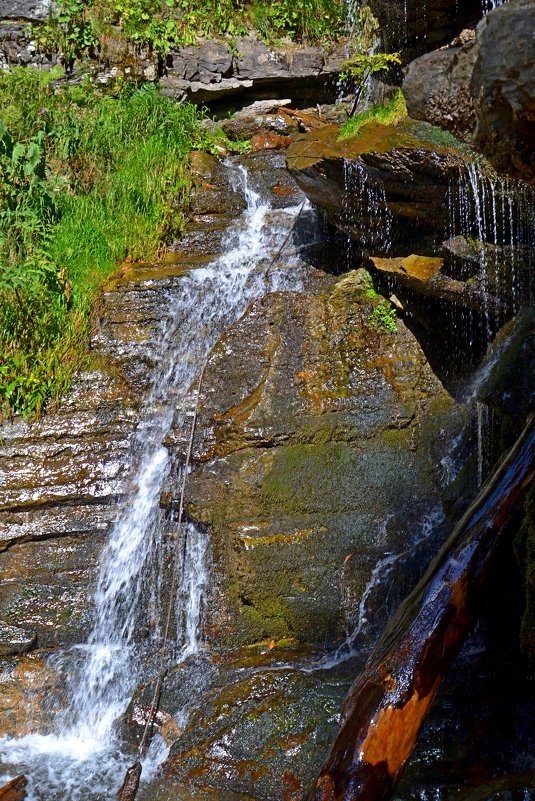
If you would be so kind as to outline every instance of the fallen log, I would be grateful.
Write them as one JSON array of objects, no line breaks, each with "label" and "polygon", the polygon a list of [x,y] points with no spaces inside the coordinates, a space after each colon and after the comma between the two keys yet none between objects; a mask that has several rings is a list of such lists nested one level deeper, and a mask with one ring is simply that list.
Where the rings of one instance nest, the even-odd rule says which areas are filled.
[{"label": "fallen log", "polygon": [[0,801],[22,801],[26,798],[28,781],[25,776],[21,775],[11,780],[0,788]]},{"label": "fallen log", "polygon": [[532,415],[517,443],[497,468],[415,589],[405,600],[391,619],[363,671],[353,684],[343,705],[340,725],[329,754],[315,785],[307,797],[307,801],[384,801],[390,798],[416,741],[419,730],[446,673],[474,622],[484,583],[501,535],[517,519],[525,493],[535,474],[535,415]]},{"label": "fallen log", "polygon": [[127,771],[123,783],[116,796],[119,801],[134,801],[139,787],[140,780],[142,769],[141,763],[137,760]]}]

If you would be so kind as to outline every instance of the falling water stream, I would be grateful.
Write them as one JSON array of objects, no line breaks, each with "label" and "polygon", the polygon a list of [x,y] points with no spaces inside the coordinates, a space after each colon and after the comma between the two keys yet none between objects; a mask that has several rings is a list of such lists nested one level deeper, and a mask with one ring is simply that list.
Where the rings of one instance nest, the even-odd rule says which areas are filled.
[{"label": "falling water stream", "polygon": [[[164,513],[160,508],[160,494],[172,467],[172,456],[163,443],[172,427],[187,428],[191,421],[186,412],[178,422],[176,409],[191,407],[191,387],[220,334],[241,316],[251,301],[274,289],[300,289],[300,276],[296,260],[285,256],[284,262],[271,262],[295,221],[300,208],[273,209],[250,186],[244,166],[228,164],[235,189],[243,192],[247,205],[245,212],[228,230],[219,259],[180,278],[182,291],[159,331],[159,354],[131,453],[134,495],[120,512],[102,554],[99,578],[94,597],[94,625],[87,642],[55,657],[55,668],[64,672],[71,703],[57,715],[52,733],[0,740],[0,756],[6,772],[0,785],[16,772],[29,775],[29,801],[88,801],[92,798],[111,797],[123,780],[125,766],[133,759],[123,754],[114,730],[117,719],[123,714],[139,681],[147,679],[147,664],[160,646],[162,633],[157,622],[164,617],[160,608],[160,589],[163,585]],[[207,581],[207,540],[202,531],[188,523],[181,534],[186,538],[176,612],[177,624],[175,663],[199,650],[203,591]],[[161,740],[156,737],[144,761],[144,777],[150,777],[166,752]],[[136,635],[148,615],[153,622],[149,638],[140,643]]]},{"label": "falling water stream", "polygon": [[[449,186],[450,236],[462,236],[475,247],[479,264],[476,278],[483,303],[483,337],[489,349],[497,329],[507,318],[517,312],[521,302],[526,305],[533,302],[533,269],[530,261],[533,250],[535,223],[535,198],[531,187],[497,174],[477,158],[466,163],[466,172],[459,175],[455,186]],[[465,400],[476,400],[477,466],[478,487],[482,485],[492,461],[486,458],[485,450],[492,425],[492,415],[486,404],[477,397],[478,390],[499,357],[499,347],[494,356],[490,353],[473,381]]]}]

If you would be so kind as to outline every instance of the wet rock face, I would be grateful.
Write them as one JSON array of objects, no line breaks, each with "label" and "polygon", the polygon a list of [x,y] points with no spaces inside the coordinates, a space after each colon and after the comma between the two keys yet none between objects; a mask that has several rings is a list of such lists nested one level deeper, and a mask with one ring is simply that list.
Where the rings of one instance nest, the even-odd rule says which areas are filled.
[{"label": "wet rock face", "polygon": [[425,442],[452,402],[432,373],[414,338],[400,321],[385,332],[376,321],[378,300],[365,273],[350,273],[339,281],[325,276],[311,277],[306,292],[273,294],[253,304],[243,318],[223,336],[211,355],[204,377],[195,453],[200,465],[188,489],[188,514],[209,528],[213,544],[216,587],[211,600],[207,636],[214,648],[294,635],[302,642],[333,643],[349,622],[343,610],[353,610],[380,552],[402,549],[410,528],[437,501],[432,468]]},{"label": "wet rock face", "polygon": [[63,642],[76,642],[83,638],[89,625],[88,603],[100,547],[115,513],[115,505],[127,492],[126,456],[136,420],[135,405],[123,382],[101,374],[89,373],[84,375],[62,408],[33,424],[17,419],[2,423],[0,455],[0,568],[2,579],[0,590],[0,619],[10,626],[21,627],[21,634],[30,638],[31,646],[47,646]]},{"label": "wet rock face", "polygon": [[[204,696],[202,706],[191,715],[190,721],[182,735],[174,744],[164,769],[164,784],[172,780],[201,788],[246,793],[256,798],[300,801],[320,766],[323,754],[327,751],[335,727],[339,709],[350,682],[350,670],[347,665],[327,673],[319,682],[317,674],[304,672],[291,665],[293,655],[291,649],[281,649],[274,660],[271,652],[264,656],[243,655],[220,667],[218,680]],[[272,669],[280,658],[289,660],[285,670]]]},{"label": "wet rock face", "polygon": [[359,243],[363,251],[380,256],[388,255],[393,248],[396,255],[403,254],[434,252],[443,240],[449,224],[448,194],[451,185],[465,169],[465,160],[452,139],[444,138],[438,130],[406,118],[395,126],[386,126],[371,122],[365,125],[355,137],[339,139],[340,129],[336,126],[328,126],[298,139],[288,150],[287,163],[298,184],[312,201],[326,210],[330,220]]},{"label": "wet rock face", "polygon": [[46,731],[52,717],[62,702],[62,689],[56,673],[47,662],[48,654],[35,652],[19,658],[0,658],[0,715],[2,736],[18,737],[33,733],[37,730]]},{"label": "wet rock face", "polygon": [[[392,126],[368,122],[353,136],[341,139],[337,126],[327,126],[297,139],[287,150],[287,166],[310,199],[325,210],[330,221],[354,240],[358,255],[371,259],[375,269],[387,277],[391,287],[440,303],[439,314],[445,326],[456,327],[450,313],[468,312],[473,328],[494,332],[520,308],[532,305],[535,291],[533,263],[533,221],[535,198],[530,185],[499,177],[488,163],[445,131],[407,118]],[[436,309],[413,309],[424,328],[436,329]],[[410,296],[404,298],[413,307]]]},{"label": "wet rock face", "polygon": [[482,0],[467,0],[461,4],[453,0],[423,0],[419,3],[414,0],[370,0],[369,5],[379,23],[383,48],[386,52],[401,51],[410,58],[450,42],[463,28],[476,23],[482,16]]},{"label": "wet rock face", "polygon": [[92,340],[92,347],[114,362],[140,397],[149,389],[151,372],[159,357],[162,336],[174,313],[176,299],[181,293],[181,278],[190,271],[206,265],[219,254],[224,236],[230,221],[245,208],[244,196],[232,186],[225,168],[219,160],[207,154],[194,152],[191,157],[195,188],[191,203],[191,217],[183,237],[174,244],[162,260],[152,263],[127,263],[113,276],[105,287],[98,311],[98,328]]},{"label": "wet rock face", "polygon": [[532,182],[535,178],[535,165],[532,143],[535,136],[535,33],[535,3],[531,0],[512,0],[488,13],[478,25],[475,40],[457,48],[452,48],[423,56],[410,64],[403,86],[409,112],[413,117],[431,122],[449,130],[466,141],[471,142],[488,157],[499,170]]}]

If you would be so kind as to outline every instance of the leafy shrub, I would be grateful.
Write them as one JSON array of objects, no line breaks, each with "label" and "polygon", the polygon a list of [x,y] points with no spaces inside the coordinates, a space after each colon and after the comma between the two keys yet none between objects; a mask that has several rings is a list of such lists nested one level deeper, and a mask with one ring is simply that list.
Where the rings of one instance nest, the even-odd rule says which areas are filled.
[{"label": "leafy shrub", "polygon": [[47,22],[38,28],[36,39],[41,48],[59,52],[63,55],[64,63],[68,69],[72,66],[74,59],[95,50],[98,45],[94,23],[89,13],[94,0],[56,0]]},{"label": "leafy shrub", "polygon": [[314,41],[325,39],[332,39],[341,34],[345,23],[346,5],[338,0],[295,0],[291,2],[287,0],[275,0],[275,2],[264,2],[258,0],[252,5],[251,18],[253,25],[267,41],[286,36],[301,41],[305,40]]},{"label": "leafy shrub", "polygon": [[339,76],[343,80],[349,81],[353,88],[354,94],[354,99],[351,114],[354,114],[359,101],[370,77],[375,74],[380,73],[387,73],[392,66],[401,62],[399,53],[374,53],[370,54],[360,53],[342,63],[345,71]]},{"label": "leafy shrub", "polygon": [[57,4],[48,21],[35,30],[35,36],[42,49],[61,53],[66,67],[70,68],[74,59],[97,51],[102,40],[113,30],[115,37],[119,33],[125,41],[140,46],[146,46],[163,56],[174,46],[194,44],[201,38],[243,36],[255,29],[267,41],[272,42],[285,36],[300,41],[331,40],[343,32],[346,23],[347,9],[344,0],[163,0],[61,0],[57,0]]}]

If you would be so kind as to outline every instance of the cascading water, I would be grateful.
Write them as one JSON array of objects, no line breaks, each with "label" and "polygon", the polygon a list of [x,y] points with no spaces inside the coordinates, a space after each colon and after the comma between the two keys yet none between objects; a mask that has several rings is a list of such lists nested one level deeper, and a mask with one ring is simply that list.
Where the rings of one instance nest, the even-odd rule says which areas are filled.
[{"label": "cascading water", "polygon": [[[478,159],[467,162],[466,172],[458,176],[449,193],[450,221],[450,237],[463,236],[472,242],[477,250],[479,265],[479,284],[485,303],[485,321],[488,342],[492,336],[491,316],[497,316],[499,324],[507,316],[517,313],[521,298],[524,303],[533,301],[534,292],[531,263],[533,247],[535,243],[535,198],[532,188],[526,184],[495,174],[487,164],[484,168]],[[499,297],[502,306],[496,307],[496,301]]]},{"label": "cascading water", "polygon": [[[517,313],[521,304],[528,305],[534,301],[533,254],[535,223],[535,201],[533,190],[528,185],[497,174],[487,165],[483,168],[482,163],[477,159],[467,162],[466,174],[460,175],[455,186],[450,187],[449,199],[450,215],[450,236],[464,236],[476,252],[479,265],[475,276],[483,302],[483,338],[489,348],[498,328],[506,319]],[[477,464],[478,486],[483,483],[490,463],[485,454],[492,425],[492,416],[487,406],[477,399],[476,407]],[[495,359],[488,360],[475,377],[465,400],[476,399],[478,389]]]},{"label": "cascading water", "polygon": [[[60,799],[71,801],[109,796],[121,784],[129,757],[122,755],[114,731],[115,721],[125,710],[140,679],[149,679],[151,657],[160,646],[160,593],[163,583],[165,513],[160,508],[161,489],[172,468],[172,456],[163,444],[172,427],[187,428],[187,414],[177,421],[176,410],[187,406],[192,384],[222,331],[239,318],[251,301],[272,290],[300,288],[299,271],[286,260],[286,267],[270,262],[301,210],[296,207],[274,210],[250,187],[245,167],[228,165],[237,188],[243,192],[248,205],[242,217],[228,230],[219,259],[207,266],[193,271],[181,279],[181,294],[158,332],[159,354],[133,446],[132,457],[135,492],[117,519],[102,555],[100,573],[95,594],[94,626],[86,644],[56,657],[56,667],[65,671],[71,702],[57,717],[54,734],[33,734],[19,740],[1,739],[0,754],[7,771],[26,772],[30,779],[29,801]],[[177,662],[199,650],[203,588],[207,582],[207,542],[204,533],[190,524],[182,527],[186,543],[176,604],[177,636]],[[162,743],[156,738],[145,761],[144,774],[148,776],[162,757]],[[138,635],[140,628],[148,626],[151,634],[142,641]]]},{"label": "cascading water", "polygon": [[364,250],[378,251],[386,255],[391,248],[392,224],[392,215],[387,203],[384,186],[380,180],[373,181],[366,171],[358,161],[353,162],[346,159],[344,163],[344,179],[343,218],[348,227],[353,227],[361,221],[365,223],[359,230],[359,246]]},{"label": "cascading water", "polygon": [[[356,610],[352,599],[348,605],[347,632],[343,643],[338,647],[333,655],[329,655],[316,664],[316,668],[329,668],[353,657],[363,642],[363,636],[370,633],[369,629],[373,626],[374,630],[379,630],[401,599],[390,600],[388,596],[388,586],[393,570],[405,560],[413,560],[419,548],[425,544],[445,519],[441,504],[433,509],[424,515],[416,528],[410,545],[401,552],[387,553],[377,561],[371,572],[370,577],[360,597]],[[386,527],[388,520],[381,522],[381,527]]]}]

